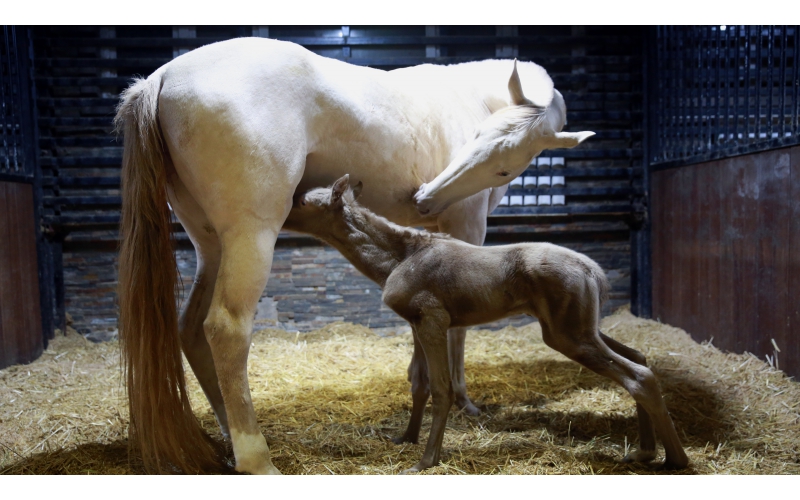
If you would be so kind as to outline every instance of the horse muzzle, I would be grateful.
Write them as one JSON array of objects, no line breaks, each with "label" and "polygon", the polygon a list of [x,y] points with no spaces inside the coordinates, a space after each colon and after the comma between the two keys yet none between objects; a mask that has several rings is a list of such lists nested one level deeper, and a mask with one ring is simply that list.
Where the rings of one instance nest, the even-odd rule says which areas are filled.
[{"label": "horse muzzle", "polygon": [[426,217],[435,216],[441,213],[448,206],[438,203],[426,193],[427,184],[422,184],[413,197],[415,205],[419,214]]}]

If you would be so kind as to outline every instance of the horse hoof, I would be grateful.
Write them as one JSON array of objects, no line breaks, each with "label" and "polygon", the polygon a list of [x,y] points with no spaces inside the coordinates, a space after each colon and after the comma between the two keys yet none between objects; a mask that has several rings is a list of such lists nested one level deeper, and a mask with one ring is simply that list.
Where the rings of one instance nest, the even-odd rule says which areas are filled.
[{"label": "horse hoof", "polygon": [[238,465],[235,470],[238,472],[243,473],[254,475],[283,475],[273,464],[270,463],[260,467],[249,470],[243,467],[241,469]]}]

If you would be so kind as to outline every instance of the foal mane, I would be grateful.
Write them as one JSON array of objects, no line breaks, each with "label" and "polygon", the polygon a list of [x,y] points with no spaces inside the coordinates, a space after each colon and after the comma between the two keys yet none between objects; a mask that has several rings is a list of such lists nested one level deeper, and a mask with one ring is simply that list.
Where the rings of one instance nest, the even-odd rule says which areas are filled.
[{"label": "foal mane", "polygon": [[431,241],[440,239],[445,240],[451,240],[455,238],[447,234],[438,232],[431,232],[423,229],[401,226],[390,221],[384,217],[375,213],[368,208],[362,205],[353,197],[352,193],[349,189],[345,194],[346,204],[350,210],[351,216],[363,218],[365,227],[375,227],[382,233],[387,233],[397,237],[404,241],[418,245],[426,244]]}]

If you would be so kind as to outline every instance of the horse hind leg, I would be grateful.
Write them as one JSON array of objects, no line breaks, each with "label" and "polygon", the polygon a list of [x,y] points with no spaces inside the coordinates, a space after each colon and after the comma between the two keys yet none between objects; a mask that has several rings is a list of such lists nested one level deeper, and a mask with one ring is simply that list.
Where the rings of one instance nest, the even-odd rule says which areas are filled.
[{"label": "horse hind leg", "polygon": [[266,284],[270,270],[274,246],[280,228],[258,229],[256,224],[239,224],[220,235],[222,246],[220,266],[207,318],[203,325],[219,379],[219,385],[224,401],[236,463],[236,471],[257,474],[278,474],[278,470],[272,464],[268,445],[259,428],[251,397],[247,373],[247,361],[252,335],[254,316],[258,301]]},{"label": "horse hind leg", "polygon": [[221,249],[219,239],[202,209],[178,178],[174,174],[168,187],[170,204],[194,245],[197,258],[197,266],[193,283],[184,306],[179,316],[178,325],[182,349],[193,371],[211,406],[224,437],[229,438],[229,432],[226,413],[211,350],[204,333],[203,324],[209,309],[219,266]]},{"label": "horse hind leg", "polygon": [[[623,462],[648,462],[654,460],[657,454],[656,449],[656,438],[652,420],[642,404],[637,402],[636,404],[639,430],[639,449],[629,453],[623,458]],[[638,351],[627,346],[604,334],[599,332],[600,337],[607,346],[616,353],[635,363],[646,367],[646,357]]]}]

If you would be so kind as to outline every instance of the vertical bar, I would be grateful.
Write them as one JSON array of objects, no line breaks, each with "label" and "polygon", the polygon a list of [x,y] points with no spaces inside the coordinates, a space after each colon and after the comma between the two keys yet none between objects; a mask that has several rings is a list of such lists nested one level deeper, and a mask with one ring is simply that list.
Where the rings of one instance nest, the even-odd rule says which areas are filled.
[{"label": "vertical bar", "polygon": [[772,140],[773,122],[774,116],[774,111],[772,107],[773,102],[774,80],[773,55],[774,31],[774,26],[768,26],[767,49],[767,70],[768,74],[767,85],[768,89],[767,99],[766,124],[767,128],[766,137],[766,141]]},{"label": "vertical bar", "polygon": [[[435,58],[440,57],[441,53],[440,45],[426,45],[426,58]],[[433,25],[425,25],[425,37],[438,37],[440,34],[440,27]]]},{"label": "vertical bar", "polygon": [[252,36],[255,37],[269,38],[269,26],[263,25],[257,26],[252,26]]},{"label": "vertical bar", "polygon": [[730,97],[733,73],[731,63],[731,45],[730,40],[731,26],[726,27],[724,44],[725,48],[725,54],[724,58],[725,64],[725,71],[723,80],[725,83],[725,115],[724,138],[724,144],[726,149],[730,149],[730,145],[732,144],[730,116],[731,105],[730,101]]},{"label": "vertical bar", "polygon": [[743,138],[746,145],[750,144],[750,94],[752,88],[750,74],[751,59],[750,54],[752,45],[751,40],[751,26],[745,26],[744,53],[745,77],[744,83],[745,99],[745,129]]},{"label": "vertical bar", "polygon": [[786,59],[788,35],[787,31],[788,27],[784,25],[781,29],[782,35],[780,39],[780,67],[779,104],[780,112],[779,110],[780,130],[779,135],[781,141],[785,140],[786,130],[785,117],[785,103],[786,81]]},{"label": "vertical bar", "polygon": [[[9,155],[8,150],[8,146],[6,110],[6,77],[5,77],[2,65],[0,63],[0,128],[2,128],[2,138],[3,156],[0,160],[4,163],[0,163],[0,170],[6,170],[10,171]],[[7,36],[8,25],[3,27],[4,32],[3,47],[8,53],[9,51]],[[10,76],[8,80],[10,81]]]},{"label": "vertical bar", "polygon": [[[496,44],[495,51],[496,58],[513,58],[518,57],[518,44]],[[495,28],[497,37],[518,37],[518,26],[513,26],[496,26]]]},{"label": "vertical bar", "polygon": [[680,92],[682,101],[682,108],[681,112],[683,123],[683,136],[681,142],[680,159],[686,159],[690,147],[691,137],[691,121],[693,97],[693,90],[690,83],[692,76],[692,66],[693,62],[691,49],[686,47],[695,41],[692,38],[690,28],[686,27],[678,35],[680,42],[680,51],[675,54],[679,63],[679,73],[681,80]]},{"label": "vertical bar", "polygon": [[800,62],[798,59],[798,55],[800,55],[800,36],[798,36],[798,29],[800,26],[793,26],[793,73],[792,86],[793,90],[792,111],[791,117],[792,123],[791,131],[792,133],[792,137],[797,137],[799,131],[800,107]]},{"label": "vertical bar", "polygon": [[658,52],[658,33],[655,27],[645,27],[643,45],[643,108],[644,112],[643,123],[643,165],[644,217],[642,226],[631,232],[632,260],[632,306],[635,298],[636,308],[633,313],[644,318],[652,318],[652,261],[651,230],[652,226],[650,165],[654,156],[653,152],[657,147],[659,124],[658,104],[661,97],[659,71],[660,63]]},{"label": "vertical bar", "polygon": [[55,307],[56,311],[55,318],[55,327],[60,329],[63,334],[66,334],[65,288],[63,262],[63,235],[57,235],[51,245],[53,256],[53,278],[55,297]]},{"label": "vertical bar", "polygon": [[739,102],[740,72],[740,48],[741,28],[736,25],[735,40],[735,49],[734,53],[735,75],[734,102],[733,110],[734,116],[734,143],[737,147],[740,143],[739,138],[739,126],[740,114],[739,110],[741,109]]},{"label": "vertical bar", "polygon": [[[20,124],[14,143],[14,161],[17,172],[27,175],[32,175],[33,172],[26,160],[25,156],[23,152],[24,146],[24,135]],[[16,70],[16,81],[21,88],[22,84],[22,78],[20,64],[20,56],[18,48],[18,41],[16,33],[16,27],[12,26],[13,52],[13,59]],[[22,111],[23,113],[21,100],[17,107],[17,111],[21,117]],[[18,88],[18,96],[21,97],[23,91]],[[10,60],[12,56],[9,51],[8,55]]]},{"label": "vertical bar", "polygon": [[[172,30],[173,38],[196,38],[196,26],[173,26]],[[188,52],[193,49],[191,47],[179,46],[174,46],[173,49],[173,58],[177,57]]]},{"label": "vertical bar", "polygon": [[756,53],[756,78],[757,82],[756,87],[756,130],[754,136],[754,142],[756,143],[760,140],[761,128],[761,96],[762,74],[761,67],[762,69],[762,52],[761,48],[762,46],[763,26],[759,25],[758,26]]},{"label": "vertical bar", "polygon": [[28,139],[24,144],[26,151],[25,158],[30,166],[30,170],[33,175],[33,193],[35,229],[37,256],[42,332],[45,348],[54,334],[53,313],[53,285],[51,269],[52,258],[48,241],[42,231],[41,219],[43,208],[42,172],[38,163],[39,143],[37,120],[36,91],[36,85],[33,73],[34,50],[32,28],[23,28],[19,38],[21,47],[19,59],[20,96],[21,108],[20,121],[21,129],[25,131]]},{"label": "vertical bar", "polygon": [[[722,150],[726,138],[725,133],[726,131],[722,124],[720,117],[722,110],[721,102],[722,98],[722,89],[721,66],[724,55],[722,47],[722,42],[721,29],[717,25],[716,48],[716,92],[715,103],[716,111],[714,115],[714,127],[710,127],[711,144],[717,146],[712,148],[718,152]],[[721,132],[723,136],[722,139],[719,138]]]}]

